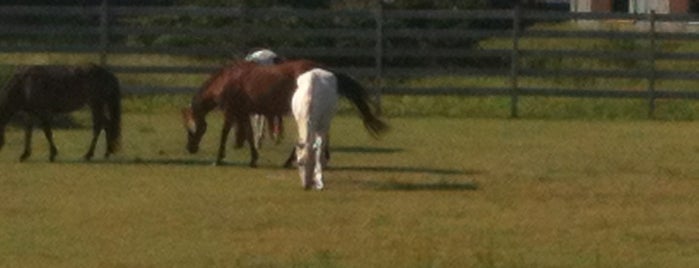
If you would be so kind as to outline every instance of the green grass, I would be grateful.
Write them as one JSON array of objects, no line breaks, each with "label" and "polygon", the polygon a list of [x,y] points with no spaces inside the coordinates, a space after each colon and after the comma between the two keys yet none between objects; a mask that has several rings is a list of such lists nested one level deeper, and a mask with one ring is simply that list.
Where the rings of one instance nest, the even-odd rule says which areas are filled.
[{"label": "green grass", "polygon": [[[279,168],[293,142],[293,124],[287,120],[287,136],[280,146],[266,145],[261,152],[260,169],[247,168],[248,150],[229,150],[226,166],[212,167],[221,117],[211,116],[211,126],[197,155],[188,155],[184,149],[185,135],[175,108],[150,112],[125,113],[123,151],[113,159],[85,163],[80,160],[90,136],[89,129],[65,129],[54,132],[60,152],[57,163],[48,163],[45,140],[37,130],[33,157],[27,163],[17,163],[22,144],[22,132],[12,127],[7,134],[8,143],[0,154],[0,267],[626,267],[693,267],[699,264],[699,235],[696,230],[699,201],[699,130],[695,122],[510,120],[425,117],[389,118],[393,130],[379,141],[370,139],[355,116],[340,116],[333,122],[331,169],[326,172],[326,192],[303,192],[296,170]],[[75,116],[82,122],[87,116],[84,112]]]}]

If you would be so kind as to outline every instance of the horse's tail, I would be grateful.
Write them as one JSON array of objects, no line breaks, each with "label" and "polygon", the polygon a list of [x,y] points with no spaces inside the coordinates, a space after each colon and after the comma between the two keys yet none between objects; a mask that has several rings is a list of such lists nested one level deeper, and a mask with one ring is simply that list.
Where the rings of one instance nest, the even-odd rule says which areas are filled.
[{"label": "horse's tail", "polygon": [[109,120],[108,121],[105,129],[107,140],[107,151],[112,153],[117,151],[120,149],[121,131],[121,94],[119,82],[117,78],[113,74],[108,72],[106,79],[107,88],[108,92],[106,92],[106,106]]},{"label": "horse's tail", "polygon": [[388,130],[388,125],[382,121],[373,113],[369,103],[369,97],[368,93],[360,83],[353,78],[346,74],[338,72],[334,72],[337,79],[338,89],[338,93],[350,100],[355,107],[359,110],[365,127],[373,137],[377,137],[384,132]]}]

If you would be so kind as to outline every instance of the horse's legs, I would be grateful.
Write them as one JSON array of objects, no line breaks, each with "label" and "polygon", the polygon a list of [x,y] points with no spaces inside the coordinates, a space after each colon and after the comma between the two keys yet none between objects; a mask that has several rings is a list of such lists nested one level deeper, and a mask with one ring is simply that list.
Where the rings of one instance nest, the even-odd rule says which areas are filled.
[{"label": "horse's legs", "polygon": [[293,164],[293,163],[296,159],[296,146],[293,146],[290,154],[285,162],[283,166],[285,168],[291,168]]},{"label": "horse's legs", "polygon": [[323,163],[323,168],[326,168],[330,159],[329,142],[330,141],[329,137],[329,133],[327,133],[324,135],[323,150],[323,160],[322,165]]},{"label": "horse's legs", "polygon": [[314,165],[314,175],[313,179],[314,181],[313,185],[316,190],[322,190],[324,186],[323,181],[323,176],[322,171],[327,162],[323,153],[325,149],[323,139],[324,135],[316,134],[315,140],[313,146],[315,160]]},{"label": "horse's legs", "polygon": [[314,182],[313,178],[314,174],[314,166],[310,162],[315,159],[315,152],[313,149],[313,144],[309,144],[310,140],[307,142],[303,141],[299,143],[296,147],[297,166],[301,180],[303,188],[307,190],[314,186]]},{"label": "horse's legs", "polygon": [[258,153],[254,143],[255,143],[253,136],[253,132],[251,123],[249,119],[249,116],[242,116],[238,126],[244,129],[244,133],[249,145],[250,149],[251,158],[250,163],[250,167],[257,167]]},{"label": "horse's legs", "polygon": [[20,156],[20,160],[21,162],[26,160],[31,154],[31,142],[33,130],[33,124],[31,116],[26,117],[25,132],[25,138],[24,151],[22,155]]},{"label": "horse's legs", "polygon": [[283,117],[280,115],[274,115],[276,116],[272,116],[272,120],[274,123],[269,125],[274,127],[272,131],[274,132],[273,137],[276,143],[279,144],[283,138],[284,134],[284,130]]},{"label": "horse's legs", "polygon": [[226,114],[224,118],[224,124],[223,124],[218,153],[217,158],[214,164],[215,165],[221,165],[222,163],[223,158],[225,158],[225,148],[230,130],[233,124],[233,122],[229,115]]},{"label": "horse's legs", "polygon": [[246,140],[246,136],[244,128],[239,125],[237,127],[236,125],[235,136],[235,143],[234,148],[239,149],[237,148],[242,148]]},{"label": "horse's legs", "polygon": [[278,143],[278,137],[276,131],[277,127],[276,118],[278,116],[272,115],[266,115],[265,118],[267,126],[268,136],[269,134],[270,139],[276,143]]},{"label": "horse's legs", "polygon": [[[92,118],[93,126],[93,136],[91,141],[90,146],[87,152],[84,156],[84,159],[88,161],[93,157],[97,141],[101,131],[104,127],[104,125],[106,118],[102,112],[98,105],[91,105]],[[109,157],[110,152],[108,149],[105,154],[105,158]]]},{"label": "horse's legs", "polygon": [[254,142],[256,148],[261,148],[263,139],[264,139],[264,135],[266,119],[264,115],[260,114],[254,114],[250,116],[252,117],[251,118],[253,130]]},{"label": "horse's legs", "polygon": [[51,128],[51,116],[49,115],[43,115],[39,117],[42,125],[43,131],[48,142],[50,147],[50,152],[49,159],[52,163],[54,161],[56,156],[58,152],[53,140],[53,136]]}]

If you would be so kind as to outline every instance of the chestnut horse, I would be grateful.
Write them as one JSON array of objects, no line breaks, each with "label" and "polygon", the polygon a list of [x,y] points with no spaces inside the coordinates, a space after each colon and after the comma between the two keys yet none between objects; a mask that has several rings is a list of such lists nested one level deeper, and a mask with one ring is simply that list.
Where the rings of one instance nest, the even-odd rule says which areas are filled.
[{"label": "chestnut horse", "polygon": [[[288,114],[291,110],[291,98],[296,88],[296,78],[301,74],[314,68],[323,67],[319,64],[309,60],[292,60],[268,66],[242,61],[222,69],[216,77],[222,77],[209,82],[225,84],[216,101],[204,101],[206,94],[203,88],[192,100],[191,107],[184,110],[183,114],[188,132],[188,139],[187,148],[192,152],[196,152],[199,143],[206,129],[206,124],[203,119],[206,109],[201,106],[219,105],[224,111],[224,123],[216,163],[220,164],[225,155],[225,146],[228,134],[233,124],[237,124],[236,144],[241,145],[246,139],[249,143],[251,154],[250,166],[255,167],[258,156],[258,152],[254,146],[249,114],[260,114],[268,118],[278,118]],[[345,74],[335,73],[338,83],[338,93],[342,96],[347,97],[359,110],[366,128],[373,136],[387,129],[387,125],[374,115],[368,103],[368,94],[358,82]],[[289,166],[294,156],[293,151],[291,156],[285,161],[285,166]]]},{"label": "chestnut horse", "polygon": [[254,62],[244,61],[236,62],[221,69],[207,80],[197,94],[193,96],[190,106],[182,110],[183,117],[188,134],[187,148],[190,153],[196,153],[199,148],[199,144],[207,128],[205,118],[206,114],[217,107],[221,108],[224,112],[224,122],[217,156],[215,164],[221,164],[225,154],[225,147],[230,129],[235,124],[237,128],[236,133],[236,147],[240,147],[246,140],[250,146],[251,156],[250,166],[255,167],[258,155],[253,136],[250,115],[255,114],[262,115],[268,119],[270,126],[274,126],[276,132],[283,132],[283,127],[279,120],[274,120],[287,114],[290,109],[288,103],[295,88],[295,78],[301,73],[319,64],[305,60],[297,61],[289,61],[269,66],[261,65]]},{"label": "chestnut horse", "polygon": [[[187,150],[191,153],[196,153],[201,139],[206,131],[207,124],[205,118],[208,113],[217,108],[220,108],[220,100],[221,93],[226,85],[231,82],[231,77],[235,75],[231,69],[232,66],[225,66],[210,76],[197,93],[193,96],[189,107],[182,109],[183,117],[188,134],[188,139]],[[273,51],[266,49],[261,49],[248,54],[245,58],[246,61],[264,65],[269,65],[278,63],[282,60]],[[255,126],[255,136],[254,143],[256,148],[260,147],[265,117],[261,115],[253,114],[251,119]],[[279,138],[282,126],[281,117],[277,118],[267,118],[269,127],[270,135],[275,138]],[[242,133],[244,129],[238,126],[237,133],[236,149],[242,146],[245,141],[245,137]],[[214,163],[220,164],[220,159]]]},{"label": "chestnut horse", "polygon": [[[25,112],[38,118],[50,147],[49,161],[54,161],[58,152],[53,140],[51,125],[53,114],[72,112],[86,105],[91,109],[93,126],[93,136],[88,151],[84,156],[84,160],[90,160],[93,156],[97,140],[101,131],[106,131],[106,145],[105,159],[118,150],[121,130],[121,99],[119,83],[116,77],[106,69],[96,65],[85,66],[32,66],[19,68],[11,78],[0,95],[0,149],[4,144],[5,127],[12,116],[18,112]],[[31,142],[33,127],[31,117],[25,123],[25,147],[19,161],[25,161],[31,154]]]}]

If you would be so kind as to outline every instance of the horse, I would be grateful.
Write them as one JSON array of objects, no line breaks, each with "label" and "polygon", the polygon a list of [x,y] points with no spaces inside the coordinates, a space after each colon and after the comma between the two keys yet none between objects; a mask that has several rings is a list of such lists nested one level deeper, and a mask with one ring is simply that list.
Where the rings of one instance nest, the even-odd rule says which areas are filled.
[{"label": "horse", "polygon": [[[238,107],[247,100],[252,99],[257,101],[248,103],[249,109],[267,116],[281,116],[291,111],[291,97],[296,89],[297,84],[296,77],[312,69],[324,67],[316,62],[305,60],[293,60],[270,66],[259,66],[251,70],[237,86],[241,88],[233,86],[224,93],[223,103],[230,107]],[[376,116],[369,105],[369,94],[358,81],[346,74],[339,72],[332,72],[336,81],[336,93],[348,99],[359,112],[366,130],[375,138],[388,129],[388,125]],[[295,146],[283,166],[291,167],[295,158]],[[254,95],[275,98],[275,102],[263,101],[258,101],[264,99]],[[329,160],[329,152],[326,145],[325,150],[325,155]],[[270,112],[270,108],[276,109]]]},{"label": "horse", "polygon": [[[259,114],[270,120],[280,118],[289,113],[291,97],[296,86],[295,78],[302,73],[320,64],[307,60],[295,60],[272,65],[261,65],[249,62],[239,62],[230,67],[230,81],[223,90],[220,104],[224,112],[224,121],[217,159],[218,164],[225,156],[225,146],[230,128],[235,123],[239,124],[236,134],[237,146],[244,140],[249,142],[251,159],[250,166],[255,168],[258,156],[258,152],[255,146],[252,128],[249,116],[253,114]],[[269,121],[270,125],[275,125],[279,133],[283,132],[283,126],[280,121]]]},{"label": "horse", "polygon": [[[220,108],[220,96],[225,86],[233,81],[231,77],[236,75],[232,64],[223,67],[211,75],[203,84],[198,91],[192,98],[189,106],[182,109],[182,115],[188,135],[187,149],[190,153],[194,153],[198,152],[201,139],[206,131],[207,125],[205,118],[208,113],[217,108]],[[269,65],[278,63],[280,59],[272,50],[262,49],[250,53],[245,57],[245,61],[265,65]],[[264,123],[265,117],[261,115],[253,114],[250,120],[255,123],[257,133],[253,134],[257,137],[253,141],[256,148],[260,148],[262,132],[264,128]],[[281,136],[281,122],[279,118],[267,118],[270,132],[270,136],[277,138]],[[242,133],[247,130],[238,124],[236,136],[236,148],[242,147],[246,136]],[[221,164],[222,156],[215,161],[216,165]]]},{"label": "horse", "polygon": [[298,134],[298,142],[295,147],[296,156],[300,178],[304,189],[312,189],[320,190],[324,188],[322,171],[327,164],[329,157],[326,153],[328,149],[329,133],[331,121],[335,113],[339,95],[337,91],[337,80],[334,74],[325,70],[316,68],[302,74],[297,79],[297,88],[292,97],[292,112],[297,124]]},{"label": "horse", "polygon": [[[19,112],[24,112],[39,119],[42,128],[50,147],[49,161],[54,162],[58,152],[53,140],[52,123],[52,118],[55,114],[68,113],[79,109],[87,104],[91,111],[93,127],[93,136],[88,150],[83,159],[88,161],[92,159],[97,141],[101,131],[105,130],[106,147],[105,158],[118,151],[121,137],[121,93],[118,79],[105,68],[92,64],[84,66],[31,66],[19,67],[4,88],[0,102],[0,150],[5,142],[5,127],[12,116]],[[33,122],[29,117],[25,122],[25,138],[24,151],[19,160],[24,162],[31,154],[31,141],[33,129]]]},{"label": "horse", "polygon": [[248,54],[245,58],[246,61],[253,62],[264,65],[271,65],[279,63],[284,60],[274,52],[268,49],[259,49]]},{"label": "horse", "polygon": [[[255,168],[258,155],[257,149],[254,147],[249,115],[261,114],[268,118],[280,118],[291,111],[291,98],[296,88],[296,78],[306,71],[323,66],[316,62],[303,59],[299,60],[288,60],[278,64],[266,66],[244,61],[237,62],[219,71],[221,74],[212,76],[218,78],[206,83],[219,83],[223,86],[217,94],[208,94],[219,96],[215,98],[209,97],[204,99],[206,85],[194,96],[190,108],[183,109],[183,116],[188,132],[187,149],[195,153],[206,128],[204,117],[206,110],[214,109],[205,106],[219,106],[224,112],[224,121],[216,164],[220,164],[225,155],[225,146],[230,129],[235,122],[238,127],[236,134],[236,145],[241,146],[244,141],[249,141],[251,158],[250,166]],[[387,129],[387,125],[374,115],[368,103],[369,96],[366,91],[356,80],[342,73],[335,73],[338,81],[338,92],[342,96],[347,97],[359,110],[368,131],[375,136]],[[293,151],[283,166],[290,167],[294,157]],[[210,98],[212,101],[202,101]]]}]

